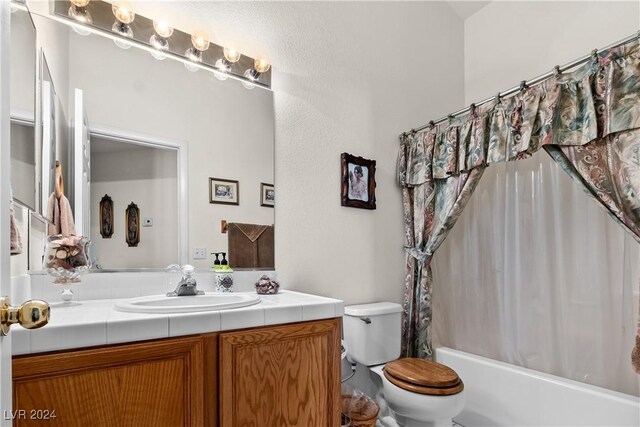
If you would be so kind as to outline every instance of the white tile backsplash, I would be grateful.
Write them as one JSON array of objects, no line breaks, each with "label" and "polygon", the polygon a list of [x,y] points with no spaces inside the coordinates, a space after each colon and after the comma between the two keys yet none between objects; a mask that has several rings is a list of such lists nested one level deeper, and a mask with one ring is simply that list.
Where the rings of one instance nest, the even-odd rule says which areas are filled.
[{"label": "white tile backsplash", "polygon": [[[175,289],[177,283],[175,277],[171,283],[169,273],[161,272],[141,272],[104,272],[84,274],[81,278],[81,282],[72,287],[75,296],[73,300],[80,301],[125,298],[157,294],[164,294]],[[45,274],[38,273],[13,280],[12,279],[13,289],[20,289],[23,295],[52,302],[60,301],[61,287],[52,284],[52,278]],[[234,271],[234,292],[241,292],[255,291],[254,284],[262,274],[275,275],[275,271]],[[211,270],[198,270],[194,276],[198,284],[198,288],[206,292],[215,292],[215,272]]]}]

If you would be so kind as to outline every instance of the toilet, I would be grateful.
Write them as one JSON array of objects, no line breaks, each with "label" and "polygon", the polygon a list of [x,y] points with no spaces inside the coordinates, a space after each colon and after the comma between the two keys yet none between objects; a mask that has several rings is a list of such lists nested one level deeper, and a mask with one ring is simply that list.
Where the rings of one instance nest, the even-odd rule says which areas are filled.
[{"label": "toilet", "polygon": [[352,362],[366,367],[378,388],[376,399],[382,408],[388,408],[397,425],[404,427],[452,426],[454,417],[461,413],[464,407],[464,384],[453,369],[435,362],[412,358],[399,358],[401,343],[401,324],[402,308],[399,304],[386,302],[348,306],[344,307],[344,337],[348,359]]}]

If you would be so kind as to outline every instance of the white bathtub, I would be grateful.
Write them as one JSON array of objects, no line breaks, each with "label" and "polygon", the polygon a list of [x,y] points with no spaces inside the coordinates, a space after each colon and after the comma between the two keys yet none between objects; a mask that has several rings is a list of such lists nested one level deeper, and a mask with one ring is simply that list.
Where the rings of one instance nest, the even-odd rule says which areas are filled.
[{"label": "white bathtub", "polygon": [[454,369],[464,381],[466,398],[465,410],[454,420],[465,427],[481,426],[640,426],[640,398],[547,374],[459,351],[443,347],[436,349],[436,360]]}]

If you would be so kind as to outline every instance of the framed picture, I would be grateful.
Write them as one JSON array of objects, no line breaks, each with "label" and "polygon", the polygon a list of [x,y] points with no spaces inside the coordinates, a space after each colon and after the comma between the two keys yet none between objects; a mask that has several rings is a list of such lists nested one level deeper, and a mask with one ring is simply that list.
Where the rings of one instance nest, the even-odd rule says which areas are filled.
[{"label": "framed picture", "polygon": [[275,207],[275,192],[274,185],[272,184],[261,183],[261,206],[268,207]]},{"label": "framed picture", "polygon": [[221,204],[239,205],[239,182],[236,180],[231,180],[216,178],[209,178],[210,203]]},{"label": "framed picture", "polygon": [[100,233],[103,238],[111,238],[113,234],[114,217],[113,216],[113,202],[111,198],[106,193],[102,198],[100,202],[99,218],[100,229]]},{"label": "framed picture", "polygon": [[341,158],[341,205],[345,206],[372,210],[376,209],[375,190],[376,185],[375,176],[376,161],[354,156],[347,153],[342,153]]}]

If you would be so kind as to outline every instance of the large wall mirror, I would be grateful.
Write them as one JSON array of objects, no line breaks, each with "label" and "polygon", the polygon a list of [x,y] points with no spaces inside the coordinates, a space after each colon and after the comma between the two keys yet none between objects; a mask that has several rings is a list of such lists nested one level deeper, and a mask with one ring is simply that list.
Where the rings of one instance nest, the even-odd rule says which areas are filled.
[{"label": "large wall mirror", "polygon": [[[206,70],[188,71],[180,61],[155,59],[147,51],[122,44],[101,35],[81,35],[65,24],[44,16],[34,16],[35,27],[58,105],[54,128],[54,151],[49,176],[55,187],[59,181],[54,172],[56,161],[61,172],[65,197],[69,200],[75,217],[76,233],[90,236],[94,266],[102,269],[163,268],[172,263],[189,263],[201,268],[212,267],[213,252],[229,252],[228,236],[221,223],[263,227],[274,225],[274,204],[264,200],[264,184],[274,185],[274,116],[272,91],[259,88],[249,90],[233,79],[222,81]],[[231,196],[211,192],[212,178],[230,181]],[[67,123],[65,132],[56,128]]]}]

